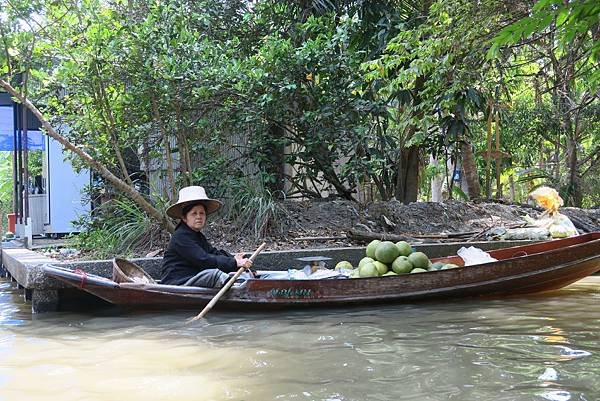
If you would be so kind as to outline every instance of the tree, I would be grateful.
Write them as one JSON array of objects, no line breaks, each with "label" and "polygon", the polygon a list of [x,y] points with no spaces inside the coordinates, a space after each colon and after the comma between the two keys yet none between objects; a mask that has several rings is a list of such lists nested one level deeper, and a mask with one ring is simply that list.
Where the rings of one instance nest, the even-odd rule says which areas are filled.
[{"label": "tree", "polygon": [[[8,28],[1,30],[4,51],[0,60],[0,86],[33,113],[40,121],[45,133],[60,143],[66,149],[79,156],[80,160],[102,176],[117,189],[127,195],[152,217],[166,228],[172,230],[173,226],[162,211],[157,210],[140,192],[133,187],[125,168],[120,149],[115,142],[116,121],[111,113],[107,91],[103,84],[94,80],[100,75],[96,58],[87,59],[86,66],[82,67],[82,61],[72,54],[66,62],[71,67],[75,66],[87,68],[91,75],[90,86],[94,88],[97,104],[100,108],[100,118],[103,132],[110,134],[109,140],[113,146],[114,156],[119,160],[122,176],[118,177],[102,162],[92,156],[85,148],[89,144],[78,145],[57,130],[41,110],[33,104],[25,90],[26,80],[22,80],[20,86],[14,86],[10,81],[19,73],[43,80],[49,79],[47,67],[53,68],[58,60],[56,54],[46,52],[52,40],[68,39],[59,35],[53,36],[53,29],[59,24],[67,23],[69,7],[56,6],[53,2],[47,6],[43,3],[35,3],[28,7],[28,3],[9,2],[2,8],[8,10],[4,17],[12,23],[3,25]],[[41,15],[46,19],[44,23],[38,22],[33,13]],[[76,14],[69,17],[76,19],[82,15]],[[94,115],[84,115],[83,118],[94,118]],[[26,26],[24,29],[19,26],[20,21]],[[99,148],[92,145],[93,150]],[[70,35],[69,40],[74,39]]]},{"label": "tree", "polygon": [[470,131],[471,119],[476,118],[485,106],[484,98],[489,90],[484,84],[489,67],[485,61],[485,42],[489,26],[473,21],[484,21],[494,4],[484,3],[475,5],[469,1],[456,2],[451,5],[442,1],[421,2],[421,12],[402,25],[399,33],[391,40],[382,56],[365,64],[365,76],[375,89],[378,97],[388,100],[394,123],[389,128],[394,142],[401,150],[396,158],[391,158],[396,178],[394,193],[396,198],[405,202],[416,200],[418,163],[421,148],[437,155],[448,153],[449,157],[456,159],[462,150],[467,152],[463,160],[473,197],[480,196],[475,165],[472,161]]},{"label": "tree", "polygon": [[571,2],[552,0],[539,0],[531,9],[529,15],[503,29],[494,39],[494,43],[487,56],[507,60],[507,55],[524,49],[536,63],[538,67],[534,73],[545,85],[544,93],[549,95],[560,124],[560,131],[554,140],[557,147],[564,147],[564,158],[567,171],[566,183],[562,192],[568,204],[581,207],[583,201],[582,180],[586,175],[596,170],[598,163],[597,153],[599,149],[597,144],[588,145],[590,136],[594,130],[585,129],[584,117],[589,110],[597,107],[600,72],[598,68],[598,59],[600,55],[600,44],[598,40],[600,31],[600,3],[588,0]]}]

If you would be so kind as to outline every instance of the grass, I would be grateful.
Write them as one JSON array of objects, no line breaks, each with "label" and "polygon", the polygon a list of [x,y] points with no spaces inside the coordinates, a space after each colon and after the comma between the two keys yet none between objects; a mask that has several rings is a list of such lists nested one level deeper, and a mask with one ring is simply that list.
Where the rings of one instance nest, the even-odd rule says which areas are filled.
[{"label": "grass", "polygon": [[278,203],[273,194],[262,185],[251,182],[247,179],[237,183],[230,190],[230,200],[226,212],[226,217],[230,220],[242,231],[249,231],[257,238],[262,238],[268,235],[271,231],[279,229],[279,223],[280,219],[285,218],[286,212]]},{"label": "grass", "polygon": [[132,201],[125,199],[114,199],[104,203],[94,210],[94,216],[89,223],[83,222],[79,224],[82,229],[81,233],[71,238],[70,246],[80,249],[94,258],[111,258],[117,256],[131,256],[135,249],[146,248],[150,249],[159,237],[162,229],[137,206]]}]

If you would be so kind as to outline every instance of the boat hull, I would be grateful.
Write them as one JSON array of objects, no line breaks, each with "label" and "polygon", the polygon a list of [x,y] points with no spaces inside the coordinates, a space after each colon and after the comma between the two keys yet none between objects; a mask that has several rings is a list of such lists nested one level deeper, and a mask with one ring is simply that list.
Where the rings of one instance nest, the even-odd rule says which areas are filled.
[{"label": "boat hull", "polygon": [[[298,280],[268,280],[254,279],[233,286],[217,303],[219,308],[252,309],[277,309],[295,307],[342,306],[376,303],[408,302],[443,298],[486,297],[500,297],[543,292],[561,288],[600,270],[600,232],[575,237],[492,251],[491,255],[499,260],[495,262],[453,269],[385,277],[352,279]],[[45,266],[46,274],[119,306],[138,309],[198,309],[206,305],[217,293],[217,289],[174,286],[155,284],[121,283],[95,276],[87,276]],[[434,259],[457,264],[463,263],[459,257],[454,257]]]}]

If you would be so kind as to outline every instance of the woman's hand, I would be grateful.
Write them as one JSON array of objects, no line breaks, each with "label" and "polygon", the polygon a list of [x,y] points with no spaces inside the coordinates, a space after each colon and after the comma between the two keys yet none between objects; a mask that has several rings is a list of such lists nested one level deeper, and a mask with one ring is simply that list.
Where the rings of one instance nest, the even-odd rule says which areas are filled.
[{"label": "woman's hand", "polygon": [[253,263],[251,259],[247,258],[244,257],[244,253],[239,253],[234,256],[234,257],[236,261],[237,265],[238,268],[243,267],[247,269],[251,268]]}]

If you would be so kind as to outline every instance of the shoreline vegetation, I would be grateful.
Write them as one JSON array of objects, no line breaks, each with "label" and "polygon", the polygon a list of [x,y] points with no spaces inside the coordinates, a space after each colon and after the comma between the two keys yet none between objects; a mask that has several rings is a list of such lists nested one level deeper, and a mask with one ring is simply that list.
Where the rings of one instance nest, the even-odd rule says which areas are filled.
[{"label": "shoreline vegetation", "polygon": [[[0,161],[0,189],[0,212],[15,208],[26,222],[30,215],[23,189],[44,186],[43,154],[22,146],[27,131],[39,130],[61,149],[76,171],[89,170],[91,184],[86,193],[94,213],[78,222],[81,233],[73,245],[99,256],[125,255],[161,250],[175,226],[164,212],[182,187],[201,184],[213,198],[225,200],[225,210],[208,228],[215,244],[234,250],[252,250],[265,238],[271,247],[342,245],[360,241],[345,237],[348,231],[364,236],[380,232],[430,240],[443,235],[474,235],[505,220],[515,225],[520,218],[492,202],[467,203],[477,199],[508,199],[516,203],[527,202],[528,193],[543,185],[556,189],[568,207],[584,208],[600,205],[600,91],[598,5],[592,0],[565,2],[540,0],[531,3],[482,0],[392,2],[332,1],[284,2],[269,0],[121,2],[0,1],[0,100],[11,123],[0,143],[16,157]],[[581,217],[576,223],[584,230],[598,225]],[[448,199],[468,202],[423,203]],[[291,198],[311,201],[290,203]]]},{"label": "shoreline vegetation", "polygon": [[[364,246],[381,234],[395,241],[404,240],[410,243],[431,243],[485,241],[487,232],[491,229],[501,227],[517,227],[525,224],[524,216],[537,217],[544,211],[538,207],[487,201],[476,202],[448,201],[439,203],[427,202],[417,202],[406,205],[396,201],[376,202],[363,206],[344,200],[314,200],[280,202],[277,214],[264,223],[269,228],[258,237],[251,227],[229,219],[221,215],[212,215],[203,231],[214,246],[235,252],[255,249],[261,242],[267,242],[267,250],[281,250],[330,248],[352,246]],[[160,256],[168,243],[168,234],[157,228],[144,233],[122,248],[111,248],[111,241],[123,240],[121,237],[106,234],[104,241],[105,249],[84,247],[91,242],[89,237],[84,240],[74,237],[68,240],[68,245],[83,251],[75,257],[81,259],[98,258]],[[561,208],[560,212],[569,217],[580,233],[600,231],[600,209],[567,208]],[[59,252],[47,256],[61,257]]]}]

